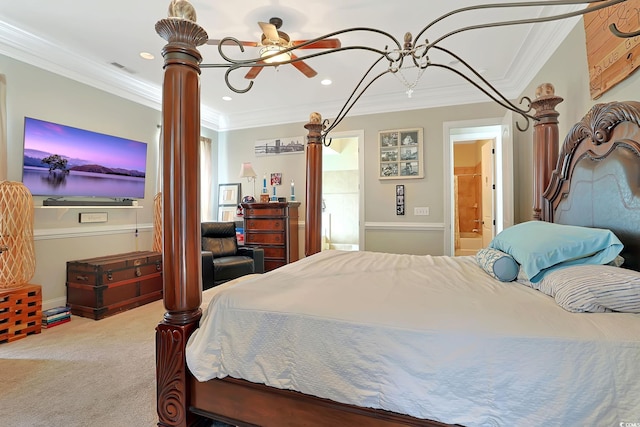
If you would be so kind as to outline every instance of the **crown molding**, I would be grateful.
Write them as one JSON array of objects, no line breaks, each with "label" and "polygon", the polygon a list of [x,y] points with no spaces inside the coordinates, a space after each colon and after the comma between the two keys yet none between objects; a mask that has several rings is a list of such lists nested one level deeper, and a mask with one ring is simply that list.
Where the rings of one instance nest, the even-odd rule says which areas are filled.
[{"label": "crown molding", "polygon": [[[0,21],[0,53],[17,60],[101,90],[159,111],[162,107],[162,87],[139,79],[123,71],[118,70],[90,58],[80,56],[64,47],[16,27],[6,22]],[[212,109],[203,106],[201,113],[201,118],[204,126],[217,130],[221,119],[220,114]]]},{"label": "crown molding", "polygon": [[[534,25],[531,29],[520,49],[514,56],[514,60],[509,70],[507,80],[509,88],[504,89],[508,92],[515,93],[517,97],[523,92],[560,45],[578,23],[582,22],[582,17],[574,17],[560,21],[550,22]],[[580,9],[575,7],[568,10],[573,11]]]}]

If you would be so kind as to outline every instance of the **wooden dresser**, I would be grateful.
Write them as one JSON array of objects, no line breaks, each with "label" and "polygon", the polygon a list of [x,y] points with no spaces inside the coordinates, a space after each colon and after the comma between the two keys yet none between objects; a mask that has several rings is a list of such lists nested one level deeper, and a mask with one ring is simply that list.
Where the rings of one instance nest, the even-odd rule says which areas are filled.
[{"label": "wooden dresser", "polygon": [[256,246],[264,249],[265,265],[265,272],[272,270],[299,259],[298,226],[298,208],[301,202],[272,202],[268,203],[243,203],[244,215],[244,242],[246,246]]}]

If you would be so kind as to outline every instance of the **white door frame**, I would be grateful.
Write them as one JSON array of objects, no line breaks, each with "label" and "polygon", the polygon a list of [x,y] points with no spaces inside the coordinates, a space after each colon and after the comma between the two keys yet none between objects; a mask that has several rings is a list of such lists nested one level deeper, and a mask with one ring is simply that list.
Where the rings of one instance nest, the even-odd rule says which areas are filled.
[{"label": "white door frame", "polygon": [[346,138],[358,138],[358,168],[359,190],[359,219],[358,217],[359,250],[364,250],[365,246],[365,232],[364,228],[365,224],[365,196],[364,159],[364,129],[336,132],[329,132],[328,137],[337,139]]},{"label": "white door frame", "polygon": [[508,155],[512,150],[509,144],[510,138],[502,138],[505,131],[505,118],[491,118],[474,120],[443,122],[444,156],[444,223],[445,227],[444,238],[444,255],[454,255],[454,205],[453,188],[454,184],[453,153],[453,146],[455,141],[482,139],[495,139],[496,152],[494,169],[496,186],[496,229],[496,233],[502,230],[505,223],[505,218],[513,218],[513,195],[511,191],[512,185],[508,184],[513,181],[513,176],[503,176],[505,171],[512,171],[513,155]]}]

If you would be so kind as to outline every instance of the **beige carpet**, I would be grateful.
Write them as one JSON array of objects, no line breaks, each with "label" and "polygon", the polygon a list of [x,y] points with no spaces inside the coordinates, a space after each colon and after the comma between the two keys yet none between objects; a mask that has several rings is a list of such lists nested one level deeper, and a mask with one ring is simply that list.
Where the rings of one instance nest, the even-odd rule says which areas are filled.
[{"label": "beige carpet", "polygon": [[155,327],[165,311],[160,300],[152,303],[97,321],[76,316],[69,322],[10,343],[0,344],[0,425],[7,427],[78,427],[101,426],[108,427],[155,426],[157,422],[156,411],[155,364]]}]

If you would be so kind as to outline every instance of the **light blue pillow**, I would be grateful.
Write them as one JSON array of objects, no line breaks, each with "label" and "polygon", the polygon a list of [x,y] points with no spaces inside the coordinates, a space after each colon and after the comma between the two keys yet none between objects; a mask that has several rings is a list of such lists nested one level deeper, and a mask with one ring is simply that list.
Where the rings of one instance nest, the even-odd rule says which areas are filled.
[{"label": "light blue pillow", "polygon": [[478,251],[475,257],[477,264],[493,277],[504,282],[509,282],[515,280],[518,274],[519,266],[513,257],[496,249],[488,248],[483,248]]},{"label": "light blue pillow", "polygon": [[510,255],[522,266],[525,273],[531,282],[537,282],[551,269],[570,265],[591,264],[606,264],[614,260],[623,248],[622,244],[611,230],[558,224],[541,221],[529,221],[512,226],[499,233],[488,246],[497,249]]}]

